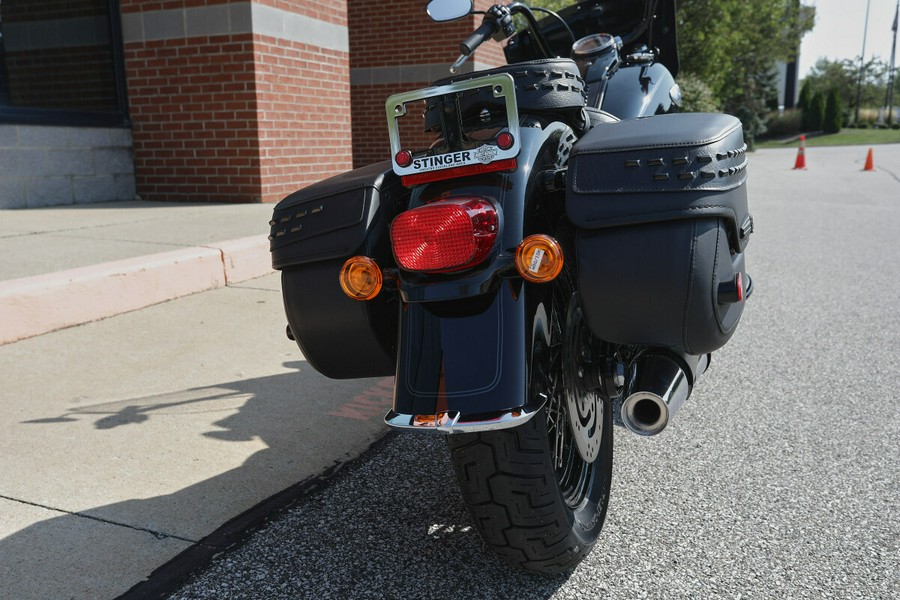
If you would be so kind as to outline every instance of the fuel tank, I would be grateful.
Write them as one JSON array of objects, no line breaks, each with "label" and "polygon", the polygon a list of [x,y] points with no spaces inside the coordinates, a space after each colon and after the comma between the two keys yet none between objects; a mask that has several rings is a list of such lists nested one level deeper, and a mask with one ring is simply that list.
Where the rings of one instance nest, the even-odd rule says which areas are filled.
[{"label": "fuel tank", "polygon": [[602,98],[593,96],[593,90],[601,89],[599,85],[592,88],[592,94],[588,101],[590,106],[598,106],[603,110],[623,120],[672,112],[677,109],[681,102],[680,91],[670,71],[659,62],[647,65],[634,65],[618,68],[602,86]]}]

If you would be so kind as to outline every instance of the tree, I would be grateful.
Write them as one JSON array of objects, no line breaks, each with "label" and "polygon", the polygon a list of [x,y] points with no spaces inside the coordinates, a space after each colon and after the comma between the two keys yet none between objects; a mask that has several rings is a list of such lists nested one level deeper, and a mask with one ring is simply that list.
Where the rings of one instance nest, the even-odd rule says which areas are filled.
[{"label": "tree", "polygon": [[[840,96],[841,106],[846,107],[852,112],[856,110],[856,93],[860,69],[860,62],[858,57],[854,59],[835,60],[819,59],[808,75],[804,80],[803,87],[809,87],[811,91],[827,94],[832,90],[837,90]],[[886,89],[885,82],[889,67],[886,63],[880,60],[873,58],[866,63],[863,68],[865,76],[862,82],[860,97],[860,107],[879,107],[883,101]]]},{"label": "tree", "polygon": [[825,106],[823,122],[822,127],[824,132],[830,134],[837,133],[841,130],[843,119],[840,94],[837,89],[832,89],[828,94]]},{"label": "tree", "polygon": [[717,100],[708,86],[697,77],[688,73],[689,74],[678,74],[677,81],[682,93],[683,104],[681,109],[685,112],[720,112],[720,107]]},{"label": "tree", "polygon": [[[754,136],[764,129],[762,118],[775,93],[772,72],[776,62],[795,60],[802,35],[813,27],[808,12],[801,10],[800,0],[676,0],[676,14],[681,72],[695,77],[708,86],[717,105],[727,112],[740,116],[745,126],[745,136]],[[530,4],[559,7],[573,1],[539,0]]]},{"label": "tree", "polygon": [[797,108],[802,111],[808,111],[810,106],[812,95],[812,89],[808,78],[803,82],[799,96]]},{"label": "tree", "polygon": [[[532,0],[525,2],[528,6],[537,7],[542,7],[551,10],[556,11],[576,3],[574,0]],[[537,15],[540,17],[546,15]]]},{"label": "tree", "polygon": [[824,95],[820,92],[815,92],[811,101],[809,110],[805,111],[803,115],[803,122],[802,127],[804,131],[818,131],[822,130],[825,111],[826,107],[826,103]]},{"label": "tree", "polygon": [[775,92],[772,72],[775,62],[795,60],[801,36],[813,26],[804,19],[799,0],[677,0],[679,49],[682,70],[695,75],[708,84],[725,111],[739,116],[744,124],[745,136],[751,138],[764,130],[762,117]]}]

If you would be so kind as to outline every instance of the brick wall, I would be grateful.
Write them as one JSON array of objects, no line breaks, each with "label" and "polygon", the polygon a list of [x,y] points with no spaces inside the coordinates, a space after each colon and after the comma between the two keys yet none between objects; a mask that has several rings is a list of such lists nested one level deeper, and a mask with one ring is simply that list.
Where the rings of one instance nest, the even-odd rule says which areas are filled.
[{"label": "brick wall", "polygon": [[[447,74],[447,68],[457,55],[458,43],[481,23],[480,15],[438,25],[426,17],[424,0],[120,0],[129,108],[133,129],[134,168],[129,158],[110,158],[115,165],[129,164],[123,173],[112,174],[88,169],[86,160],[74,151],[88,153],[94,166],[99,157],[112,157],[107,142],[98,142],[99,153],[69,143],[86,139],[77,129],[59,129],[60,147],[73,162],[72,169],[54,181],[63,203],[93,200],[83,183],[92,177],[113,198],[133,197],[136,180],[138,194],[147,199],[203,201],[276,201],[296,189],[345,170],[389,157],[384,101],[390,94],[426,86]],[[110,61],[108,54],[100,56],[96,47],[70,44],[63,50],[47,46],[57,72],[48,73],[37,55],[17,56],[7,47],[11,77],[22,82],[16,102],[48,107],[63,101],[71,109],[106,108],[115,97],[85,92],[76,99],[55,99],[72,82],[97,82],[97,88],[110,89],[113,71],[106,65],[91,71],[91,66]],[[54,19],[103,19],[108,0],[2,0],[3,26],[46,20],[50,8]],[[52,192],[40,189],[36,178],[7,174],[0,182],[0,193],[16,190],[39,204],[48,202]],[[3,127],[1,151],[18,148],[20,138],[32,144],[36,136],[53,137],[44,129],[40,135],[29,129]],[[49,146],[25,147],[25,154],[39,157],[34,173],[43,173],[64,156]],[[502,46],[488,41],[469,64],[483,68],[503,63]],[[477,8],[484,9],[492,2],[477,0]]]},{"label": "brick wall", "polygon": [[136,182],[139,195],[146,200],[237,201],[261,201],[259,147],[257,131],[253,41],[251,34],[146,41],[126,44],[125,57],[130,109],[133,125]]},{"label": "brick wall", "polygon": [[263,186],[262,195],[263,201],[275,201],[303,186],[351,168],[350,96],[347,82],[349,67],[347,54],[298,43],[280,43],[271,37],[257,36],[255,41],[256,61],[256,82],[261,175]]},{"label": "brick wall", "polygon": [[128,90],[134,130],[137,191],[145,199],[207,201],[276,201],[295,189],[350,168],[348,63],[345,3],[304,0],[217,1],[213,0],[122,0]]}]

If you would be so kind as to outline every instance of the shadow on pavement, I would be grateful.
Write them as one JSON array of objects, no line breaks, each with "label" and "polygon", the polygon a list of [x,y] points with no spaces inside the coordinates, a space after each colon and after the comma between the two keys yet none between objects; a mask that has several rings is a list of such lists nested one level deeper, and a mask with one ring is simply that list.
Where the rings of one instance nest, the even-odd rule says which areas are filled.
[{"label": "shadow on pavement", "polygon": [[[265,448],[255,452],[239,466],[169,494],[129,500],[68,514],[36,504],[24,506],[14,499],[16,510],[26,509],[35,523],[0,541],[0,597],[22,600],[30,598],[108,598],[120,595],[166,561],[190,548],[198,548],[208,557],[239,539],[242,527],[250,526],[273,506],[252,508],[276,495],[288,500],[281,492],[293,490],[296,496],[309,487],[314,475],[330,470],[362,451],[387,431],[380,420],[390,403],[391,379],[327,381],[304,362],[286,364],[293,372],[161,395],[131,399],[26,422],[29,426],[48,427],[46,435],[74,436],[72,424],[92,418],[95,431],[130,429],[135,439],[144,434],[147,423],[169,418],[174,431],[158,443],[178,445],[178,439],[185,439],[184,450],[167,468],[174,474],[210,457],[191,455],[196,447],[209,448],[209,444],[196,444],[196,435],[223,442],[255,441]],[[208,534],[241,513],[245,517],[232,522],[230,530]],[[197,420],[198,414],[213,419],[224,411],[229,415],[216,421]],[[98,481],[94,496],[102,495],[104,481]],[[166,473],[146,473],[146,478],[165,478]],[[133,461],[122,468],[142,469]],[[54,482],[61,489],[67,482]],[[305,488],[296,482],[308,480]]]}]

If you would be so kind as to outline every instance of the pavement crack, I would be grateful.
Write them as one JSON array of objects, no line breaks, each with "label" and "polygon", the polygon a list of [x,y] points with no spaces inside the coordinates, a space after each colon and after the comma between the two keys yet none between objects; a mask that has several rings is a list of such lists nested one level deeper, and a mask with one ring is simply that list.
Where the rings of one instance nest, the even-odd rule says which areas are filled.
[{"label": "pavement crack", "polygon": [[88,519],[102,523],[121,527],[136,531],[148,533],[159,539],[174,539],[193,544],[202,543],[197,540],[192,539],[173,534],[136,526],[80,512],[71,511],[56,507],[41,504],[7,496],[0,494],[0,499],[25,505],[61,513],[72,516]]},{"label": "pavement crack", "polygon": [[894,179],[899,183],[900,183],[900,177],[897,175],[892,171],[883,167],[880,167],[880,171],[881,170],[887,173]]}]

